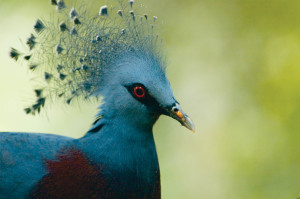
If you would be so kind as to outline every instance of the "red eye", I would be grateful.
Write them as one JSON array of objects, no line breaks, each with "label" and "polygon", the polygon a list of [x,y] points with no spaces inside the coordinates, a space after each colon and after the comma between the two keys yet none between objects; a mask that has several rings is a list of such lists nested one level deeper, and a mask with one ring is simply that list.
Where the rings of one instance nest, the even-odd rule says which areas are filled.
[{"label": "red eye", "polygon": [[138,86],[134,88],[134,93],[136,97],[141,98],[145,96],[145,91],[143,87],[139,86]]}]

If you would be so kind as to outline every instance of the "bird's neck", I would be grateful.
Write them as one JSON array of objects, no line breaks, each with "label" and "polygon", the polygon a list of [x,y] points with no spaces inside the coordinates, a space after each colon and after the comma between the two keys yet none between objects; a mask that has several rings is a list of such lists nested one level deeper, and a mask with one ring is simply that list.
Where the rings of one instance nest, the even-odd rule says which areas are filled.
[{"label": "bird's neck", "polygon": [[136,115],[132,115],[127,117],[108,114],[105,108],[99,112],[100,119],[94,123],[93,127],[88,132],[86,135],[77,141],[78,146],[93,162],[108,165],[118,169],[119,166],[122,170],[127,168],[134,169],[138,167],[148,167],[149,171],[158,169],[158,163],[156,149],[152,129],[155,119],[151,122],[145,123],[137,121],[133,121],[134,118],[138,118],[139,120],[144,121],[143,118]]},{"label": "bird's neck", "polygon": [[[137,121],[131,121],[135,118],[143,119],[135,116],[135,117],[130,116],[125,118],[126,117],[113,117],[102,110],[98,113],[99,117],[94,123],[91,129],[87,132],[85,136],[79,139],[78,142],[84,150],[94,157],[101,157],[102,160],[104,160],[106,155],[113,160],[113,155],[120,156],[125,155],[125,159],[133,158],[134,159],[139,158],[139,156],[150,155],[156,157],[156,152],[152,129],[153,124],[145,125],[139,125]],[[119,162],[122,157],[114,158]]]},{"label": "bird's neck", "polygon": [[[142,199],[144,194],[148,194],[153,193],[158,194],[157,190],[160,189],[159,165],[152,131],[152,127],[141,127],[137,125],[128,125],[128,120],[116,118],[106,118],[103,112],[102,118],[98,120],[87,134],[77,141],[77,148],[83,152],[91,162],[93,164],[103,168],[104,175],[109,179],[115,179],[112,186],[120,187],[124,187],[128,193],[135,193],[138,189]],[[128,186],[128,182],[132,183]]]}]

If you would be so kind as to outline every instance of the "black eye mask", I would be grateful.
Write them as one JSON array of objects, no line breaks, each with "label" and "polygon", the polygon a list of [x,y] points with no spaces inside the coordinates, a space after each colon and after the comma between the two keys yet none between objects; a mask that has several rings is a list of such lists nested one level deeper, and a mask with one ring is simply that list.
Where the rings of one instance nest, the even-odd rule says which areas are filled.
[{"label": "black eye mask", "polygon": [[149,94],[148,90],[143,84],[139,83],[135,83],[128,85],[124,85],[132,96],[138,101],[146,106],[147,108],[158,111],[163,111],[156,99]]}]

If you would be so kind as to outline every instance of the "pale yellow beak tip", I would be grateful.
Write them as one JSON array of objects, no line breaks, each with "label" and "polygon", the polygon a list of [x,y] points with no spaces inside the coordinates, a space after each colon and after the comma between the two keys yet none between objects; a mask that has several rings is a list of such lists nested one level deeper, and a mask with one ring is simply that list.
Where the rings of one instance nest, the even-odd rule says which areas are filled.
[{"label": "pale yellow beak tip", "polygon": [[183,125],[193,132],[194,134],[195,132],[195,126],[191,119],[187,116],[183,118],[185,118],[185,121],[183,121]]}]

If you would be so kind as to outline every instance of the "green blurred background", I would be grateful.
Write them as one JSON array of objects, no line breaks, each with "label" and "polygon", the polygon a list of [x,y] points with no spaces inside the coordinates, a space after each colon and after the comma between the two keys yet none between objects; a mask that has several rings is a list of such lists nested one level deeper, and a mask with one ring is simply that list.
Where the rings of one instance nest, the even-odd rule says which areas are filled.
[{"label": "green blurred background", "polygon": [[[216,199],[226,198],[231,199],[295,199],[300,196],[300,50],[300,0],[295,0],[178,0],[152,0],[146,3],[153,13],[159,17],[169,64],[167,71],[176,96],[196,124],[196,134],[193,134],[168,117],[161,117],[154,129],[160,162],[162,179],[162,194],[165,199],[178,199],[182,198],[195,199],[203,198]],[[75,104],[69,108],[61,104],[53,105],[44,113],[39,116],[31,116],[24,113],[23,108],[35,99],[30,79],[34,76],[28,71],[26,65],[20,65],[8,57],[9,47],[24,48],[20,40],[25,40],[30,34],[36,18],[41,17],[47,18],[53,9],[47,0],[0,0],[0,131],[17,131],[53,133],[76,137],[82,136],[93,120],[98,104],[84,103],[79,107]]]}]

